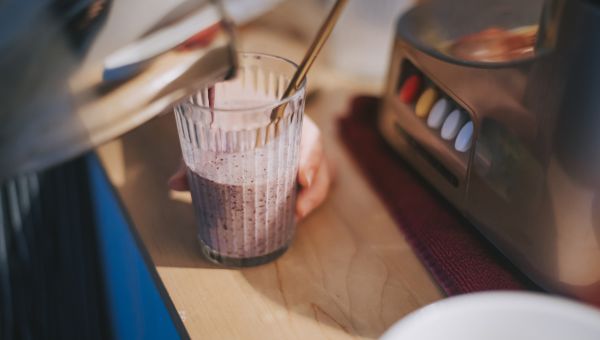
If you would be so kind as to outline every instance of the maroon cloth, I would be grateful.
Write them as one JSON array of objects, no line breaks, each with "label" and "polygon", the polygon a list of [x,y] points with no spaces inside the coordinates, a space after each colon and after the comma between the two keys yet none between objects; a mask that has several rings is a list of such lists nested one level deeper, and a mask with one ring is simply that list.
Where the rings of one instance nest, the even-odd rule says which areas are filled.
[{"label": "maroon cloth", "polygon": [[411,170],[408,166],[380,135],[376,127],[379,99],[372,97],[357,97],[352,100],[349,115],[339,120],[339,132],[348,150],[395,220],[418,256],[444,291],[449,295],[480,291],[506,289],[511,290],[538,289],[511,265],[509,261],[504,257],[448,203]]}]

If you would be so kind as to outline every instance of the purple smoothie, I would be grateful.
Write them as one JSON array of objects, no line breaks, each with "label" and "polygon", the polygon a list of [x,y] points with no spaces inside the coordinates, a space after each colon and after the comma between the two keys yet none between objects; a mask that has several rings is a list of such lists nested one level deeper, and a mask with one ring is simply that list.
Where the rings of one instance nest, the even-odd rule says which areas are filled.
[{"label": "purple smoothie", "polygon": [[292,142],[297,136],[285,133],[262,148],[230,153],[205,153],[201,163],[194,169],[188,165],[188,180],[197,217],[198,237],[205,253],[212,259],[222,263],[237,259],[244,259],[243,266],[253,259],[268,257],[273,254],[283,253],[293,236],[295,227],[296,178],[297,170],[297,143]]},{"label": "purple smoothie", "polygon": [[214,252],[224,257],[242,259],[255,258],[271,254],[287,247],[293,235],[294,226],[296,186],[276,179],[265,183],[254,183],[251,179],[244,185],[219,183],[202,177],[188,169],[188,177],[198,220],[198,236],[202,244]]}]

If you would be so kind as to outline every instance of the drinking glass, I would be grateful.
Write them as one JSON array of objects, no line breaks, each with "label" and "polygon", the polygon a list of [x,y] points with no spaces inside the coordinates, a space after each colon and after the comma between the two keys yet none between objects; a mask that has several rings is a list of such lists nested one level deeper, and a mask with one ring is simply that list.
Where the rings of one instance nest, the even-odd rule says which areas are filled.
[{"label": "drinking glass", "polygon": [[[197,235],[203,255],[214,262],[229,266],[251,266],[268,262],[283,254],[292,240],[295,230],[295,207],[297,192],[298,159],[305,98],[305,84],[285,98],[281,98],[298,65],[278,56],[254,53],[240,53],[238,73],[234,79],[218,83],[212,87],[202,89],[192,97],[176,106],[175,112],[182,153],[187,169],[187,175],[197,222]],[[283,110],[283,115],[274,120],[273,112],[278,109]]]}]

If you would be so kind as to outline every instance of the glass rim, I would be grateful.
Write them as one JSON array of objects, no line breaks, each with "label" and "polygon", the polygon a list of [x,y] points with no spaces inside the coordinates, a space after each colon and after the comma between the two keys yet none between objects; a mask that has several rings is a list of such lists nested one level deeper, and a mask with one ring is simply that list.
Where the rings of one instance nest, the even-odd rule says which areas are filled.
[{"label": "glass rim", "polygon": [[[297,89],[290,95],[286,97],[267,102],[268,103],[255,106],[251,106],[239,108],[222,108],[216,107],[210,108],[209,106],[201,105],[197,103],[190,102],[188,99],[176,106],[187,105],[204,111],[237,113],[249,111],[255,112],[260,111],[272,110],[284,104],[286,104],[300,96],[305,90],[307,79],[305,78]],[[249,57],[265,57],[269,59],[280,61],[289,64],[294,68],[294,72],[299,68],[298,64],[284,57],[283,57],[268,53],[241,51],[237,51],[238,57],[244,56]]]}]

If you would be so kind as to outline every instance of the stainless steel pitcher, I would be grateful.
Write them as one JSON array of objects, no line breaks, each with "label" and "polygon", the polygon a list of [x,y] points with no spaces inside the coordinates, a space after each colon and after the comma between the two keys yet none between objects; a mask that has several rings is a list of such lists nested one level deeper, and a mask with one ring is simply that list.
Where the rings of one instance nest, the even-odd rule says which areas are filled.
[{"label": "stainless steel pitcher", "polygon": [[198,87],[233,75],[236,68],[236,57],[232,27],[223,10],[220,1],[196,0],[87,0],[71,1],[53,0],[25,1],[9,0],[0,4],[0,144],[0,181],[16,174],[40,170],[59,163],[120,135],[141,124],[163,111]]}]

